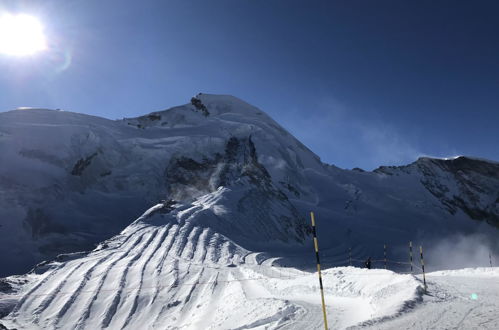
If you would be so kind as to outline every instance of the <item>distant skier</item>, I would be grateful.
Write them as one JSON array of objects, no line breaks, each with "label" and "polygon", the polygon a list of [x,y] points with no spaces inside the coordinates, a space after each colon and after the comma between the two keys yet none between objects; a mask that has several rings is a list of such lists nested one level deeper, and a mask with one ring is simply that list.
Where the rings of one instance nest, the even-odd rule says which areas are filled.
[{"label": "distant skier", "polygon": [[367,269],[371,269],[371,257],[367,257],[369,258],[365,261],[365,266]]}]

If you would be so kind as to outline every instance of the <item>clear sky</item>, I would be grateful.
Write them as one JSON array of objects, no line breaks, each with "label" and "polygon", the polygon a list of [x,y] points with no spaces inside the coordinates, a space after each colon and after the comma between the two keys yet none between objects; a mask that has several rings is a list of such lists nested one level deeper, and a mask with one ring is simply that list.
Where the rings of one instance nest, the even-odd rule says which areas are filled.
[{"label": "clear sky", "polygon": [[0,0],[3,10],[22,12],[39,17],[45,27],[50,49],[28,57],[0,56],[0,111],[26,106],[56,108],[106,117],[111,119],[135,116],[185,103],[198,92],[235,95],[264,110],[328,163],[347,168],[358,167],[372,169],[380,165],[396,165],[410,162],[423,155],[445,157],[463,154],[499,160],[499,1],[332,1],[182,0],[176,1],[78,0],[12,1]]}]

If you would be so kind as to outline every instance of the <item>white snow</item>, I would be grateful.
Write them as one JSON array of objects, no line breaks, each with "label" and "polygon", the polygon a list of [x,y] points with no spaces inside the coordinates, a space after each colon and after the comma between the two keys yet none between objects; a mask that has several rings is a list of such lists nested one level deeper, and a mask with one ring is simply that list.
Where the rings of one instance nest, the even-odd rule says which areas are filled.
[{"label": "white snow", "polygon": [[[14,311],[0,322],[5,326],[22,329],[156,329],[323,329],[323,321],[317,273],[312,273],[289,267],[272,266],[273,260],[236,248],[229,248],[231,242],[219,235],[210,239],[210,233],[200,227],[176,224],[169,215],[160,215],[152,208],[147,219],[141,218],[117,236],[87,256],[62,263],[55,261],[43,275],[30,275],[25,278],[29,281],[17,294],[0,296],[0,304],[18,301]],[[499,307],[499,268],[482,268],[441,271],[427,274],[428,292],[423,294],[422,276],[404,275],[381,269],[368,270],[351,267],[341,267],[322,270],[328,321],[331,329],[420,329],[463,328],[498,329],[499,316],[496,312]],[[216,250],[209,248],[214,244],[220,247]]]},{"label": "white snow", "polygon": [[377,329],[381,330],[390,329],[486,329],[494,330],[499,328],[499,267],[491,268],[473,268],[447,271],[441,271],[427,274],[428,294],[423,296],[423,301],[413,306],[408,310],[395,318],[386,319],[379,322],[369,322],[358,328],[367,329]]},{"label": "white snow", "polygon": [[[497,238],[498,229],[484,222],[474,221],[460,209],[453,212],[421,183],[430,175],[428,185],[442,190],[441,199],[458,197],[473,206],[493,213],[499,178],[470,171],[459,179],[427,158],[405,167],[386,167],[374,172],[347,171],[321,163],[319,158],[260,110],[232,96],[197,95],[210,113],[208,117],[191,103],[140,117],[115,121],[63,111],[36,109],[0,113],[0,251],[1,273],[23,272],[37,262],[51,258],[60,253],[94,249],[92,243],[101,242],[94,251],[64,255],[36,267],[34,273],[6,279],[14,289],[0,291],[0,312],[14,309],[0,324],[19,329],[322,329],[322,319],[317,274],[307,271],[315,268],[311,242],[305,226],[310,209],[316,212],[323,265],[346,265],[349,247],[355,260],[381,257],[384,244],[389,244],[389,260],[407,261],[407,242],[424,245],[428,270],[439,270],[431,245],[437,246],[441,240],[452,241],[453,234],[482,233],[479,251],[491,251]],[[475,268],[427,273],[428,294],[422,295],[421,276],[404,275],[385,270],[335,267],[323,271],[329,325],[333,330],[354,327],[381,329],[471,328],[498,329],[498,268]],[[463,182],[478,188],[471,197],[463,188]],[[175,206],[168,210],[161,200],[177,199]],[[488,265],[488,254],[485,261],[477,257],[467,261]],[[226,170],[229,183],[221,184],[220,177]],[[174,196],[168,194],[172,185],[180,186]],[[175,166],[180,159],[186,159],[186,167]],[[239,145],[228,152],[230,139]],[[450,248],[445,249],[444,258],[449,258]]]},{"label": "white snow", "polygon": [[[15,306],[13,310],[0,324],[17,329],[165,329],[322,329],[323,322],[317,273],[275,265],[278,259],[245,250],[226,237],[215,232],[201,222],[196,208],[185,206],[167,213],[161,213],[161,206],[157,205],[128,227],[119,235],[103,243],[94,251],[83,257],[68,256],[67,261],[56,261],[41,267],[42,274],[19,277],[27,280],[27,284],[19,284],[15,293],[0,295],[0,304]],[[480,326],[484,329],[495,329],[499,321],[499,316],[494,312],[499,306],[499,268],[478,268],[436,272],[427,274],[428,293],[423,295],[422,275],[399,274],[383,269],[361,269],[353,267],[339,267],[322,270],[328,321],[331,329],[362,328],[387,329],[417,329]],[[197,204],[210,209],[209,198],[202,198]],[[313,258],[299,262],[308,262],[311,269],[315,266]],[[477,295],[477,301],[471,299],[473,293]]]},{"label": "white snow", "polygon": [[[104,328],[119,329],[152,329],[156,328],[177,329],[271,329],[279,328],[310,329],[321,328],[322,316],[317,274],[286,267],[271,266],[274,259],[267,259],[239,248],[226,238],[187,221],[182,224],[170,215],[160,214],[156,206],[117,236],[87,256],[64,262],[53,262],[43,276],[30,276],[29,281],[17,294],[0,296],[0,301],[19,300],[12,313],[1,321],[5,326],[20,329],[94,329]],[[397,314],[407,304],[419,299],[421,283],[411,275],[401,275],[385,270],[372,270],[344,267],[322,271],[329,323],[337,330],[367,321]]]}]

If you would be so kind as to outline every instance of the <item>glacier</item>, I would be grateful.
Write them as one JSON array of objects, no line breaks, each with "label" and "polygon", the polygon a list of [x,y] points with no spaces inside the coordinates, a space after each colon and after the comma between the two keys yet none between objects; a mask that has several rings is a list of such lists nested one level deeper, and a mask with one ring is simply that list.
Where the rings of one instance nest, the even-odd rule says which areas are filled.
[{"label": "glacier", "polygon": [[[0,114],[0,218],[1,276],[9,276],[0,283],[0,313],[7,314],[0,324],[20,328],[83,328],[204,328],[222,329],[265,328],[320,328],[315,279],[310,272],[315,267],[307,214],[312,210],[317,214],[322,259],[326,292],[338,328],[372,325],[373,320],[387,320],[423,300],[420,278],[381,269],[369,271],[348,266],[349,248],[355,261],[383,254],[383,245],[388,243],[390,260],[407,260],[407,242],[425,246],[430,268],[437,270],[444,266],[430,262],[439,258],[430,252],[443,241],[462,236],[479,237],[479,243],[496,258],[499,247],[497,239],[499,224],[499,164],[466,156],[448,160],[423,157],[404,167],[383,166],[374,171],[348,170],[322,163],[318,157],[261,110],[233,96],[198,94],[187,104],[136,118],[112,120],[68,112],[44,109],[16,110]],[[460,266],[487,266],[488,255],[461,260]],[[392,270],[407,271],[407,266],[393,266]]]}]

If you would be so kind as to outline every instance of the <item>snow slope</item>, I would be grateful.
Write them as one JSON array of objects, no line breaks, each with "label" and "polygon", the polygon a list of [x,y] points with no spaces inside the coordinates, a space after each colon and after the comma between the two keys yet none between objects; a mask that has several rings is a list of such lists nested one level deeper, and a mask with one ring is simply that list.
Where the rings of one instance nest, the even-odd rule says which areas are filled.
[{"label": "snow slope", "polygon": [[[276,135],[278,125],[263,113],[235,98],[222,97],[221,106],[210,106],[211,116],[206,117],[191,104],[161,112],[164,120],[159,121],[152,114],[142,118],[114,121],[72,113],[39,109],[6,112],[0,115],[0,222],[0,247],[4,252],[8,247],[13,253],[0,255],[2,266],[1,275],[27,271],[36,262],[54,257],[60,253],[92,249],[93,245],[117,233],[151,206],[165,199],[186,201],[217,190],[221,186],[235,185],[243,187],[245,178],[252,181],[248,189],[232,189],[233,193],[226,197],[229,203],[239,201],[239,210],[254,210],[243,212],[247,218],[257,222],[267,218],[274,204],[278,225],[304,221],[273,182],[280,172],[272,164],[275,160],[265,155],[288,141]],[[308,152],[298,141],[291,140],[297,150]],[[255,150],[255,142],[269,147],[260,149],[258,159]],[[315,157],[305,157],[306,161],[321,166]],[[231,107],[231,99],[238,101],[237,108]],[[234,211],[231,203],[226,209],[226,213]],[[261,141],[268,138],[275,143],[269,144]],[[281,239],[288,240],[288,235],[280,235]],[[205,101],[209,104],[211,96],[207,96]],[[303,239],[303,229],[298,234]],[[222,204],[219,212],[225,212]],[[255,237],[250,237],[249,242],[253,242]],[[259,210],[252,206],[259,204]]]},{"label": "snow slope", "polygon": [[[228,238],[215,233],[208,227],[204,227],[196,215],[200,208],[193,207],[177,209],[168,213],[162,213],[162,204],[152,209],[117,236],[105,242],[94,251],[84,256],[67,256],[65,261],[57,261],[39,266],[34,273],[25,277],[28,282],[7,295],[0,296],[0,303],[4,301],[11,313],[0,321],[6,328],[29,329],[250,329],[262,328],[316,329],[322,327],[322,315],[316,274],[272,265],[273,260],[239,248]],[[369,270],[346,267],[324,270],[325,293],[331,325],[342,329],[361,322],[396,314],[422,297],[420,282],[410,275],[398,275],[388,270]]]},{"label": "snow slope", "polygon": [[232,187],[219,202],[219,212],[229,214],[236,210],[239,217],[226,216],[232,220],[231,227],[219,226],[217,230],[232,230],[230,237],[247,249],[284,256],[308,255],[308,246],[301,244],[307,235],[308,211],[316,210],[322,240],[324,264],[333,265],[345,264],[347,248],[352,247],[356,259],[381,255],[383,244],[388,244],[392,258],[405,258],[408,240],[427,246],[438,245],[443,238],[479,233],[485,250],[498,251],[499,187],[499,165],[495,162],[463,157],[446,160],[422,158],[404,167],[382,167],[372,172],[342,169],[321,163],[319,158],[262,111],[232,96],[199,94],[188,104],[138,117],[114,121],[70,112],[41,109],[17,110],[0,114],[0,249],[11,253],[0,253],[0,276],[25,272],[37,262],[53,258],[58,254],[91,249],[99,242],[115,235],[146,210],[161,201],[171,199],[185,203],[223,187]]},{"label": "snow slope", "polygon": [[[8,329],[283,329],[323,329],[323,323],[317,274],[299,270],[293,267],[275,266],[276,260],[240,248],[223,235],[215,235],[207,228],[201,229],[194,207],[165,211],[163,205],[157,205],[117,236],[103,243],[94,251],[85,255],[68,255],[56,261],[38,266],[33,274],[7,279],[18,285],[11,293],[0,295],[0,304],[11,313],[0,321]],[[471,329],[496,329],[499,324],[499,268],[482,268],[435,272],[427,274],[428,291],[424,295],[421,276],[403,275],[380,269],[369,270],[350,267],[339,267],[323,271],[328,320],[331,329],[440,329],[444,328]]]}]

